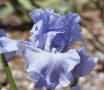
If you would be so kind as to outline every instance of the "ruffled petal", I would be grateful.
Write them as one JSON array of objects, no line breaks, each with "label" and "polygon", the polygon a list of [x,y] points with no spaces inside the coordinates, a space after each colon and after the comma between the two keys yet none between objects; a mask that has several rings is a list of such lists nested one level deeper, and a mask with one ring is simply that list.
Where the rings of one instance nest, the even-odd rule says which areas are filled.
[{"label": "ruffled petal", "polygon": [[[40,88],[40,86],[44,85],[45,83],[46,87],[51,88],[55,88],[59,83],[61,86],[61,87],[65,86],[70,82],[67,76],[67,74],[70,75],[67,73],[71,72],[80,61],[80,58],[76,50],[70,50],[66,53],[57,53],[42,51],[36,52],[35,48],[30,48],[28,47],[25,51],[23,55],[25,57],[26,63],[26,70],[29,74],[30,76],[33,80],[37,80],[36,85],[36,87]],[[44,82],[44,83],[43,85],[40,81]],[[67,78],[66,79],[66,80],[63,79]]]},{"label": "ruffled petal", "polygon": [[65,58],[65,60],[63,60],[63,64],[64,62],[63,66],[64,70],[66,73],[66,75],[69,71],[70,73],[72,69],[73,70],[77,64],[78,65],[80,62],[80,57],[76,50],[72,49],[71,49],[67,52],[69,53],[65,53],[68,55],[65,55],[65,57],[63,59]]},{"label": "ruffled petal", "polygon": [[88,75],[94,68],[96,66],[98,59],[98,58],[91,57],[87,52],[86,54],[86,49],[84,48],[80,48],[82,49],[78,50],[79,56],[80,54],[81,61],[76,67],[74,73],[75,77],[80,77]]},{"label": "ruffled petal", "polygon": [[15,40],[10,39],[6,37],[1,37],[0,40],[0,53],[4,53],[18,50],[17,43]]},{"label": "ruffled petal", "polygon": [[4,54],[7,61],[9,61],[16,55],[21,55],[20,52],[22,52],[21,48],[20,50],[18,46],[19,44],[18,39],[17,41],[9,38],[7,37],[6,36],[6,32],[2,29],[0,29],[0,54]]},{"label": "ruffled petal", "polygon": [[30,17],[32,18],[35,23],[40,20],[43,19],[45,19],[47,13],[50,14],[54,12],[53,10],[45,9],[36,9],[38,10],[34,10],[29,13]]},{"label": "ruffled petal", "polygon": [[70,36],[69,45],[70,45],[75,42],[80,40],[82,37],[82,33],[81,28],[79,24],[75,24],[77,25],[72,25],[71,32],[70,31]]},{"label": "ruffled petal", "polygon": [[[42,69],[47,65],[48,65],[50,58],[49,54],[47,53],[42,53],[34,48],[28,47],[27,46],[27,50],[26,48],[23,54],[24,57],[26,62],[26,69],[28,73],[29,71],[30,76],[35,80],[37,80],[38,79]],[[43,56],[44,58],[43,59],[45,60],[42,60],[42,58]]]},{"label": "ruffled petal", "polygon": [[31,11],[29,14],[31,18],[32,18],[34,22],[36,22],[42,19],[45,13],[43,9],[36,9],[38,10]]},{"label": "ruffled petal", "polygon": [[81,18],[78,14],[69,12],[70,13],[67,13],[65,18],[66,26],[66,38],[67,36],[69,43],[68,41],[68,45],[70,45],[75,42],[80,40],[82,37],[82,33],[81,28],[79,24],[81,22]]},{"label": "ruffled petal", "polygon": [[34,41],[36,45],[38,42],[38,44],[40,48],[46,50],[44,49],[47,41],[46,39],[48,38],[49,40],[50,36],[47,35],[49,32],[56,33],[58,34],[54,34],[53,38],[49,41],[48,47],[55,48],[59,51],[66,51],[63,49],[65,49],[70,45],[75,42],[81,39],[82,35],[81,29],[79,24],[81,20],[79,15],[75,13],[58,14],[53,11],[54,10],[42,9],[38,9],[36,10],[35,10],[31,12],[30,13],[31,18],[32,16],[33,22],[34,20],[36,22],[35,26],[33,26],[32,30],[29,32],[35,33],[31,35],[31,38],[32,36],[31,41]]},{"label": "ruffled petal", "polygon": [[[36,24],[33,26],[33,28],[31,29],[30,34],[31,35],[29,40],[30,40],[30,41],[34,46],[38,47],[47,51],[50,51],[53,48],[52,46],[53,46],[54,40],[57,42],[54,38],[57,34],[60,34],[64,32],[57,31],[57,32],[56,31],[51,31],[44,34],[42,33],[43,21],[40,20],[40,21],[37,22]],[[57,46],[57,43],[56,43],[56,46]],[[60,47],[61,48],[64,46]],[[63,40],[64,42],[65,40]],[[53,41],[53,43],[52,42]],[[63,44],[65,44],[63,43]],[[60,37],[59,37],[60,38]],[[54,40],[53,40],[54,39]],[[59,40],[59,39],[58,39]]]},{"label": "ruffled petal", "polygon": [[17,42],[14,40],[10,39],[6,37],[6,33],[3,31],[1,32],[0,33],[1,34],[0,37],[1,35],[0,40],[0,54],[4,54],[7,61],[9,61],[15,56],[17,49],[18,51]]},{"label": "ruffled petal", "polygon": [[[7,61],[11,60],[15,54],[16,53],[15,50],[11,51],[8,53],[8,50],[4,50],[10,47],[6,45],[9,45],[7,44],[8,42],[7,38],[6,37],[6,31],[5,33],[4,29],[0,29],[0,54],[4,53],[5,57]],[[4,37],[6,38],[3,38]],[[10,41],[10,40],[9,39],[9,41]],[[4,43],[5,43],[5,44],[4,45]],[[4,47],[5,47],[5,48],[4,49]],[[6,40],[5,40],[5,39],[6,39]],[[6,41],[7,40],[7,42]]]}]

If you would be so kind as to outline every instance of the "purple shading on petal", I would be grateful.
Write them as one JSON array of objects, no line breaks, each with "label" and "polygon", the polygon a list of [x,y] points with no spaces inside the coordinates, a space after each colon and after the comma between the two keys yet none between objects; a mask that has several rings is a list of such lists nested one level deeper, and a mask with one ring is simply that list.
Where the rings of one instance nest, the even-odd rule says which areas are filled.
[{"label": "purple shading on petal", "polygon": [[[81,39],[82,35],[81,29],[79,24],[81,20],[80,16],[78,14],[74,13],[58,14],[53,11],[54,10],[42,9],[39,9],[35,10],[31,12],[30,11],[30,15],[33,20],[36,24],[37,25],[33,28],[34,30],[34,34],[37,30],[38,34],[37,36],[40,38],[38,38],[40,46],[43,48],[45,47],[46,39],[47,37],[49,38],[51,37],[46,36],[44,38],[44,34],[46,35],[47,33],[52,31],[52,32],[56,33],[57,31],[57,34],[51,39],[49,40],[51,40],[50,43],[51,43],[49,47],[54,48],[58,47],[56,48],[60,51],[66,51],[63,49],[65,49],[70,45],[75,42]],[[35,37],[33,37],[32,40],[33,42],[35,39]],[[31,35],[34,36],[34,35],[35,34]]]},{"label": "purple shading on petal", "polygon": [[[10,61],[15,55],[17,49],[16,42],[16,41],[9,38],[7,38],[6,33],[4,30],[5,29],[0,29],[0,53],[3,53],[4,54],[7,61]],[[14,44],[14,45],[13,46],[13,44]],[[11,47],[12,47],[12,48],[11,49]],[[13,49],[14,48],[16,49]]]},{"label": "purple shading on petal", "polygon": [[[34,25],[30,32],[30,36],[29,42],[30,42],[32,46],[31,50],[29,49],[30,45],[26,50],[27,52],[23,55],[25,58],[27,64],[27,68],[26,69],[32,79],[36,80],[37,77],[41,77],[37,80],[36,85],[36,87],[41,87],[45,86],[49,88],[53,88],[64,87],[68,85],[74,78],[86,75],[95,67],[96,63],[94,62],[94,58],[93,58],[84,52],[83,49],[78,50],[74,49],[69,49],[70,45],[77,41],[79,41],[82,37],[82,33],[81,29],[80,24],[81,19],[79,15],[75,13],[69,13],[71,12],[64,14],[58,14],[53,11],[54,10],[42,9],[38,9],[33,11],[29,14],[33,20],[35,24]],[[39,48],[40,50],[41,51],[37,52],[33,49],[35,48]]]},{"label": "purple shading on petal", "polygon": [[76,77],[81,77],[87,75],[93,70],[97,63],[97,59],[96,59],[92,57],[88,54],[86,52],[85,48],[82,48],[78,51],[81,58],[81,62],[76,66],[74,74]]},{"label": "purple shading on petal", "polygon": [[30,17],[32,18],[35,23],[39,21],[40,20],[45,18],[47,13],[49,14],[53,13],[53,10],[43,9],[36,9],[38,10],[34,10],[29,13]]},{"label": "purple shading on petal", "polygon": [[2,29],[0,29],[0,37],[6,36],[6,32]]},{"label": "purple shading on petal", "polygon": [[39,79],[36,83],[34,87],[37,88],[41,88],[45,86],[46,86],[46,82],[43,78],[39,78]]}]

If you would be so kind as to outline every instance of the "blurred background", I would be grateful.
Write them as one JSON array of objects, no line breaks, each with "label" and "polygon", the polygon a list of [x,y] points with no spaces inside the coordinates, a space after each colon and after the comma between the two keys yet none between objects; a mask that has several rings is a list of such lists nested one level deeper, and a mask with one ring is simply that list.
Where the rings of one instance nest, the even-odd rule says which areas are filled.
[{"label": "blurred background", "polygon": [[[104,0],[0,0],[0,27],[4,27],[6,31],[11,38],[17,39],[22,38],[26,40],[27,40],[29,35],[28,34],[29,31],[32,27],[33,23],[31,19],[28,15],[29,12],[34,9],[41,8],[50,8],[54,9],[57,13],[63,13],[68,12],[70,11],[79,13],[82,18],[82,20],[81,25],[84,36],[84,42],[86,45],[89,52],[94,56],[98,56],[100,59],[95,69],[89,76],[82,78],[80,78],[79,83],[81,90],[104,90]],[[23,57],[15,57],[13,58],[14,60],[8,63],[11,69],[13,76],[15,79],[18,90],[33,90],[34,84],[32,80],[30,79],[25,71],[24,66],[24,60],[21,58]],[[1,63],[0,64],[0,90],[11,90],[9,85],[5,74],[3,70]]]}]

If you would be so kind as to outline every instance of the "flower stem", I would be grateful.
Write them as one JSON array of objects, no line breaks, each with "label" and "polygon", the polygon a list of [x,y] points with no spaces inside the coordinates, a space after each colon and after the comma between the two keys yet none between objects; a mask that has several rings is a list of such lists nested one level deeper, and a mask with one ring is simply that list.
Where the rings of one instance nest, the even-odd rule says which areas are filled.
[{"label": "flower stem", "polygon": [[5,72],[7,76],[8,82],[10,83],[11,89],[12,90],[17,90],[17,88],[14,80],[11,72],[8,64],[4,55],[2,53],[0,56],[1,62],[3,66]]}]

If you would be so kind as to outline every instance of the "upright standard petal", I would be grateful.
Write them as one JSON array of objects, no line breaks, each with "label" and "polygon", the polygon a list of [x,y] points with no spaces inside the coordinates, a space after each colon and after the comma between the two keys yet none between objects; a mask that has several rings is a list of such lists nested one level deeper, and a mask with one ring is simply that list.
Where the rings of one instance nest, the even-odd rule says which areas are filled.
[{"label": "upright standard petal", "polygon": [[45,9],[36,9],[38,10],[34,10],[29,13],[30,17],[32,18],[35,23],[37,23],[39,20],[44,19],[45,19],[45,18],[48,12],[48,14],[54,13],[53,12],[53,10]]},{"label": "upright standard petal", "polygon": [[[55,48],[60,51],[66,51],[63,49],[65,49],[70,45],[75,42],[81,39],[82,35],[81,29],[79,24],[81,20],[79,15],[75,13],[74,13],[58,14],[53,11],[54,10],[41,9],[37,9],[37,10],[30,12],[30,16],[32,17],[33,21],[37,22],[36,23],[35,27],[32,27],[34,28],[30,31],[31,33],[34,29],[34,33],[37,32],[38,32],[38,37],[39,37],[38,39],[40,40],[37,40],[37,42],[41,47],[42,48],[44,49],[46,42],[46,38],[48,37],[49,39],[49,36],[47,36],[47,33],[52,32],[57,33],[56,36],[55,34],[53,38],[52,38],[48,47]],[[32,37],[32,41],[34,41],[37,37]],[[34,36],[33,34],[32,36]]]}]

